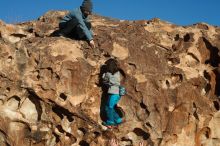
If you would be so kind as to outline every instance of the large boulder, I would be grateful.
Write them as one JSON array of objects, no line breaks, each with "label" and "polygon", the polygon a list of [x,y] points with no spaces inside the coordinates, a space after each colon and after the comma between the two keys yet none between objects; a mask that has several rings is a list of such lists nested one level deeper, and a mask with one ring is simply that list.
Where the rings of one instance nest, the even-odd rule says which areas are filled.
[{"label": "large boulder", "polygon": [[[109,138],[118,138],[120,145],[137,145],[141,140],[151,146],[215,146],[220,145],[219,116],[220,103],[219,99],[220,93],[220,42],[220,28],[203,23],[186,26],[178,26],[161,20],[157,18],[151,20],[129,21],[112,19],[95,15],[91,16],[95,38],[96,48],[92,49],[86,42],[60,37],[54,37],[50,35],[57,30],[59,19],[67,13],[59,11],[50,11],[37,20],[13,25],[0,22],[0,145],[21,146],[72,146],[83,145],[100,146],[107,145]],[[105,95],[99,82],[104,62],[112,57],[117,58],[121,67],[126,75],[125,86],[127,91],[126,95],[122,97],[118,105],[121,113],[126,122],[122,124],[116,129],[109,131],[102,124],[102,104],[105,99]]]}]

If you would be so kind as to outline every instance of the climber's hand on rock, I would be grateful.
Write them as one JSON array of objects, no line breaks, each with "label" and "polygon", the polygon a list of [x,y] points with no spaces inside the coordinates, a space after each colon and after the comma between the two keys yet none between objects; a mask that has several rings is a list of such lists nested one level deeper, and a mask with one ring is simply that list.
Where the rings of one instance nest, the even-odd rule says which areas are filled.
[{"label": "climber's hand on rock", "polygon": [[140,142],[139,145],[140,146],[144,146],[144,142]]},{"label": "climber's hand on rock", "polygon": [[118,143],[119,142],[115,139],[111,139],[109,143],[110,143],[110,146],[119,146]]}]

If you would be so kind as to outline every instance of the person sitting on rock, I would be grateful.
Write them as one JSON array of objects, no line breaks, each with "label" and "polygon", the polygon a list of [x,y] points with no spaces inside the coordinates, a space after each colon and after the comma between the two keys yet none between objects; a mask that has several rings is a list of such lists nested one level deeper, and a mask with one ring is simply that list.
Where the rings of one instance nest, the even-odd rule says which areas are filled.
[{"label": "person sitting on rock", "polygon": [[108,96],[107,101],[105,107],[106,116],[107,120],[103,122],[103,125],[107,126],[107,128],[113,128],[113,126],[116,126],[122,123],[122,119],[117,112],[116,113],[115,107],[121,98],[119,94],[120,78],[120,73],[118,65],[118,62],[114,59],[108,59],[110,60],[106,61],[106,66],[107,72],[102,75],[102,77],[104,85],[108,86]]},{"label": "person sitting on rock", "polygon": [[93,5],[92,4],[91,0],[84,0],[80,8],[78,8],[70,12],[65,16],[62,18],[59,24],[59,30],[60,28],[59,35],[60,36],[64,36],[64,37],[68,36],[72,37],[76,39],[85,40],[87,40],[89,44],[93,49],[95,46],[93,39],[93,34],[91,30],[91,24],[88,19],[88,17],[92,12]]}]

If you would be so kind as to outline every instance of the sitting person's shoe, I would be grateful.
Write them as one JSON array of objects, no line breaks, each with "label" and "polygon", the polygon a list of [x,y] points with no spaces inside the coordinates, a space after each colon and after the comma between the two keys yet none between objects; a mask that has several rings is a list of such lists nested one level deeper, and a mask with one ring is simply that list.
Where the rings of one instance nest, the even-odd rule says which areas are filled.
[{"label": "sitting person's shoe", "polygon": [[64,33],[60,32],[58,33],[58,37],[67,37]]},{"label": "sitting person's shoe", "polygon": [[54,32],[50,34],[50,36],[55,37],[62,37],[60,36],[65,37],[67,36],[60,30],[55,30]]}]

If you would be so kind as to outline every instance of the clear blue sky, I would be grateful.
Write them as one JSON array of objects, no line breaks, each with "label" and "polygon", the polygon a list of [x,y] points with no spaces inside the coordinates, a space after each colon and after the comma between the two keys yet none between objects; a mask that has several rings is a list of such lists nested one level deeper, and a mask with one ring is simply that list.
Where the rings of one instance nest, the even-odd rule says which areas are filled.
[{"label": "clear blue sky", "polygon": [[[214,25],[220,26],[220,11],[219,13],[220,5],[220,0],[93,0],[94,6],[94,12],[103,16],[107,16],[120,19],[133,20],[138,20],[143,19],[147,20],[151,19],[155,17],[180,25],[190,25],[199,22],[205,22]],[[80,6],[83,0],[0,0],[0,19],[8,23],[22,22],[36,19],[42,15],[46,12],[50,10],[71,10]]]}]

